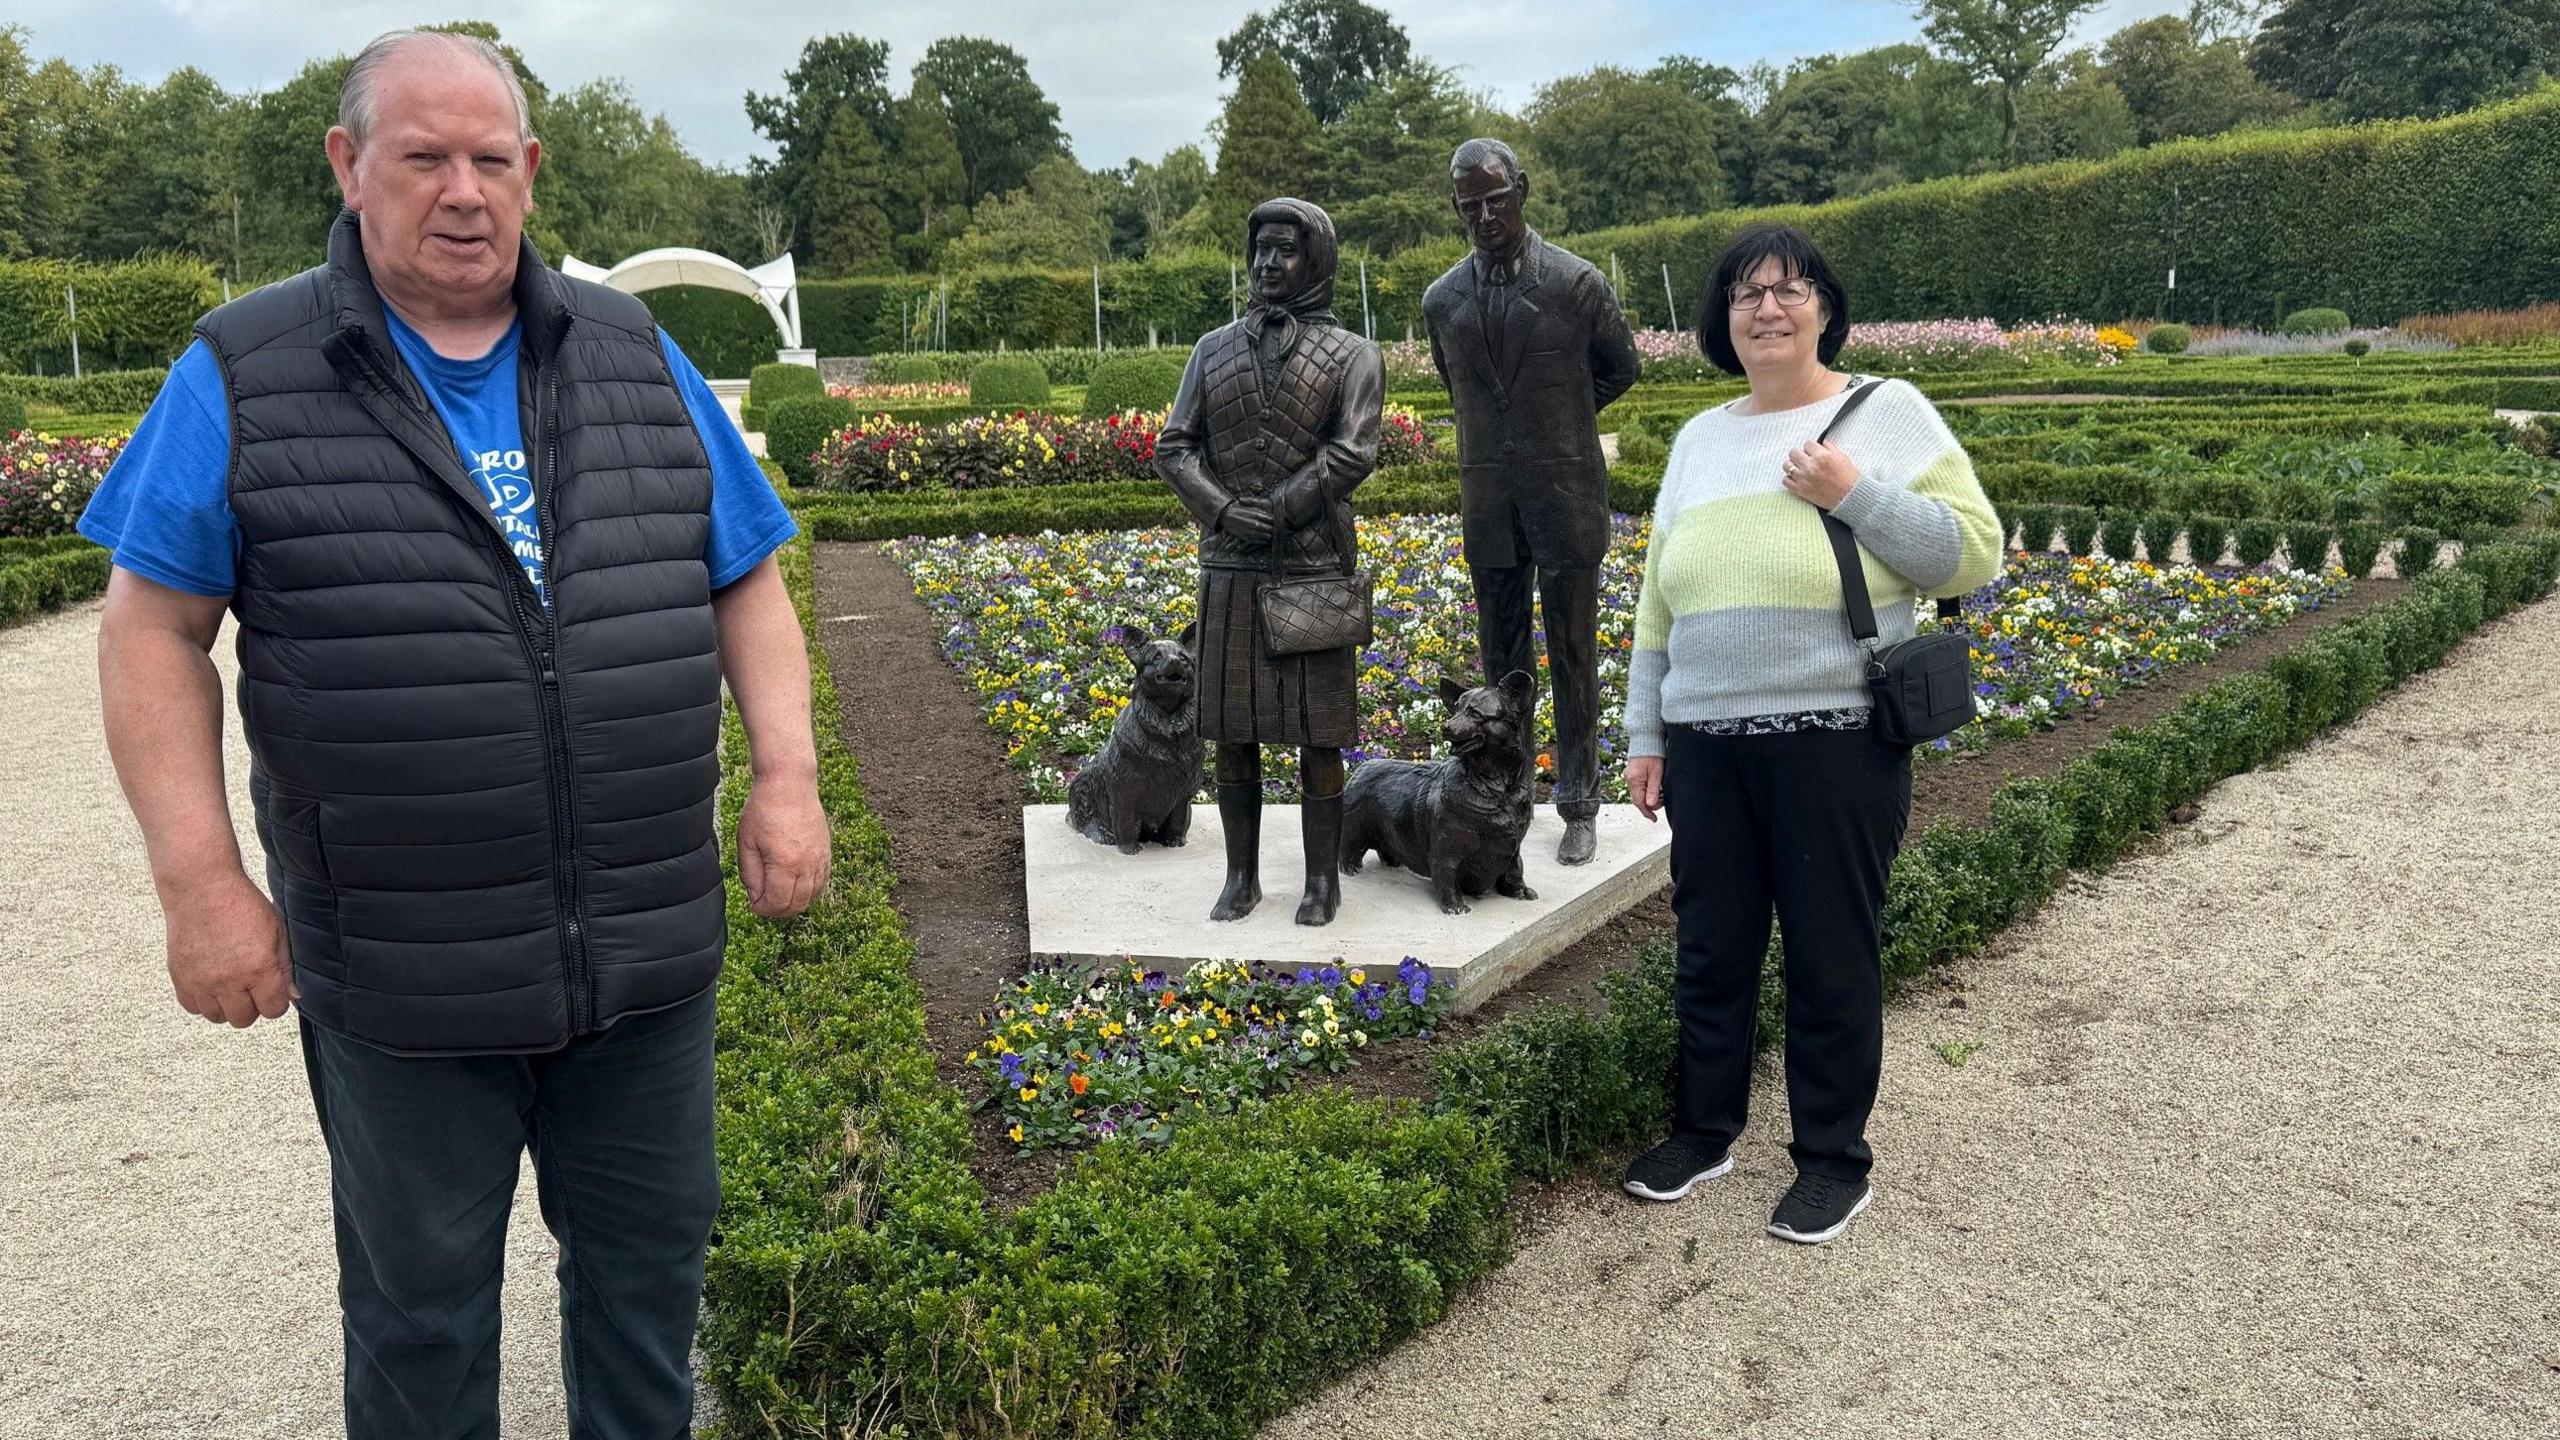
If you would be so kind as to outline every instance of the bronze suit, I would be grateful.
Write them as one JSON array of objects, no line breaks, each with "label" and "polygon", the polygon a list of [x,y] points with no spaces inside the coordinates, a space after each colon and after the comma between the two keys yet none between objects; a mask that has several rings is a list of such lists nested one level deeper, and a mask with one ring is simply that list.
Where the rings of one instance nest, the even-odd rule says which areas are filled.
[{"label": "bronze suit", "polygon": [[1607,474],[1596,413],[1636,383],[1640,362],[1612,289],[1593,266],[1530,232],[1503,284],[1488,284],[1485,256],[1472,252],[1432,284],[1422,302],[1436,365],[1452,397],[1460,453],[1464,546],[1476,595],[1481,665],[1488,680],[1518,670],[1539,675],[1533,632],[1533,601],[1543,611],[1556,729],[1553,800],[1566,820],[1587,820],[1598,814],[1598,570],[1611,540]]}]

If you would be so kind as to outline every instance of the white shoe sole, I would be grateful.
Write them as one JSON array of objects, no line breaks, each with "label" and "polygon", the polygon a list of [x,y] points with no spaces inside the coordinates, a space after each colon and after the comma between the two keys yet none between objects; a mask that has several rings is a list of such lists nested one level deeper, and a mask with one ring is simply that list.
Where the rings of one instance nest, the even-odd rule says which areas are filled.
[{"label": "white shoe sole", "polygon": [[1695,1175],[1675,1189],[1666,1191],[1656,1190],[1633,1180],[1625,1181],[1623,1188],[1632,1195],[1653,1201],[1668,1202],[1680,1200],[1699,1182],[1721,1177],[1729,1173],[1734,1166],[1730,1154],[1713,1166]]},{"label": "white shoe sole", "polygon": [[1765,1228],[1771,1236],[1797,1244],[1816,1245],[1827,1243],[1840,1235],[1872,1201],[1875,1191],[1870,1187],[1853,1205],[1847,1215],[1830,1227],[1816,1231],[1798,1231],[1782,1226],[1774,1221]]}]

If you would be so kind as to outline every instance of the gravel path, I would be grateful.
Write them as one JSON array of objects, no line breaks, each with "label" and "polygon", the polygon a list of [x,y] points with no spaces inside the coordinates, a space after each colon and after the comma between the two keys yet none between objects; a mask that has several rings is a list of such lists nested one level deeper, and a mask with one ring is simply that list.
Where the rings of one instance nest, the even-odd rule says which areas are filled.
[{"label": "gravel path", "polygon": [[[2552,878],[2560,847],[2560,603],[2545,603],[2474,638],[2460,657],[2282,768],[2233,779],[2156,852],[2068,888],[2037,918],[1889,1017],[1874,1208],[1828,1250],[1786,1247],[1758,1233],[1787,1175],[1783,1096],[1766,1075],[1735,1173],[1672,1207],[1588,1194],[1433,1330],[1265,1430],[1266,1440],[1684,1436],[2550,1437],[2560,1433],[2560,893]],[[1980,1045],[1958,1068],[1938,1048]]]},{"label": "gravel path", "polygon": [[[292,1020],[243,1031],[210,1025],[177,1009],[166,977],[162,927],[140,840],[105,753],[94,662],[97,603],[0,634],[0,1006],[0,1331],[0,1438],[311,1436],[339,1433],[341,1366],[325,1151],[311,1109]],[[535,1211],[528,1163],[510,1241],[502,1411],[510,1434],[564,1433],[552,1247]],[[226,714],[232,804],[253,873],[258,872],[236,713]],[[233,667],[228,627],[216,652],[228,689]]]}]

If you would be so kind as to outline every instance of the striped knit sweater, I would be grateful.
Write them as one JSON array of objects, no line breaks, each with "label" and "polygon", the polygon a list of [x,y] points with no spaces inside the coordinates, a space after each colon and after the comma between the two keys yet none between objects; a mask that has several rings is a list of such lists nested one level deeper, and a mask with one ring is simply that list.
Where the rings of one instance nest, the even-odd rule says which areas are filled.
[{"label": "striped knit sweater", "polygon": [[[1816,438],[1842,405],[1844,395],[1770,414],[1736,414],[1730,405],[1703,412],[1685,425],[1674,444],[1656,505],[1638,608],[1625,718],[1630,756],[1660,756],[1667,724],[1870,707],[1862,649],[1850,634],[1836,564],[1817,508],[1785,492],[1780,479],[1786,453]],[[1878,620],[1879,646],[1912,636],[1918,596],[1962,596],[1992,581],[2002,562],[2003,531],[1963,449],[1928,400],[1906,381],[1882,384],[1832,439],[1858,468],[1860,479],[1834,511],[1856,536]]]}]

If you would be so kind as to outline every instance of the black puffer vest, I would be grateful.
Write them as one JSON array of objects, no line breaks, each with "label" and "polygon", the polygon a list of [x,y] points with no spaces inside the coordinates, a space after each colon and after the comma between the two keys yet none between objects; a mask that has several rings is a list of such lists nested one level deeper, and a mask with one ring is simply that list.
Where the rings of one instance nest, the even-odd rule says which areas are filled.
[{"label": "black puffer vest", "polygon": [[[1212,474],[1232,495],[1261,497],[1311,460],[1329,436],[1349,366],[1359,347],[1370,343],[1358,334],[1330,325],[1306,324],[1280,365],[1276,385],[1267,393],[1262,386],[1254,343],[1242,321],[1204,335],[1195,350],[1206,424],[1201,446]],[[1335,503],[1328,521],[1289,533],[1283,563],[1290,572],[1346,573],[1352,566],[1353,508],[1347,499]],[[1249,544],[1221,529],[1202,535],[1200,563],[1211,568],[1264,568],[1269,562],[1268,547]]]},{"label": "black puffer vest", "polygon": [[244,545],[237,589],[239,704],[252,756],[251,787],[272,893],[287,923],[302,1013],[313,1022],[390,1051],[424,1054],[534,1052],[698,994],[716,978],[725,940],[725,900],[714,816],[721,689],[705,554],[711,491],[709,460],[639,301],[556,274],[525,247],[514,289],[523,327],[519,390],[553,608],[547,614],[463,468],[453,441],[390,343],[353,214],[340,215],[325,265],[217,308],[198,325],[228,385],[233,457],[228,494]]}]

